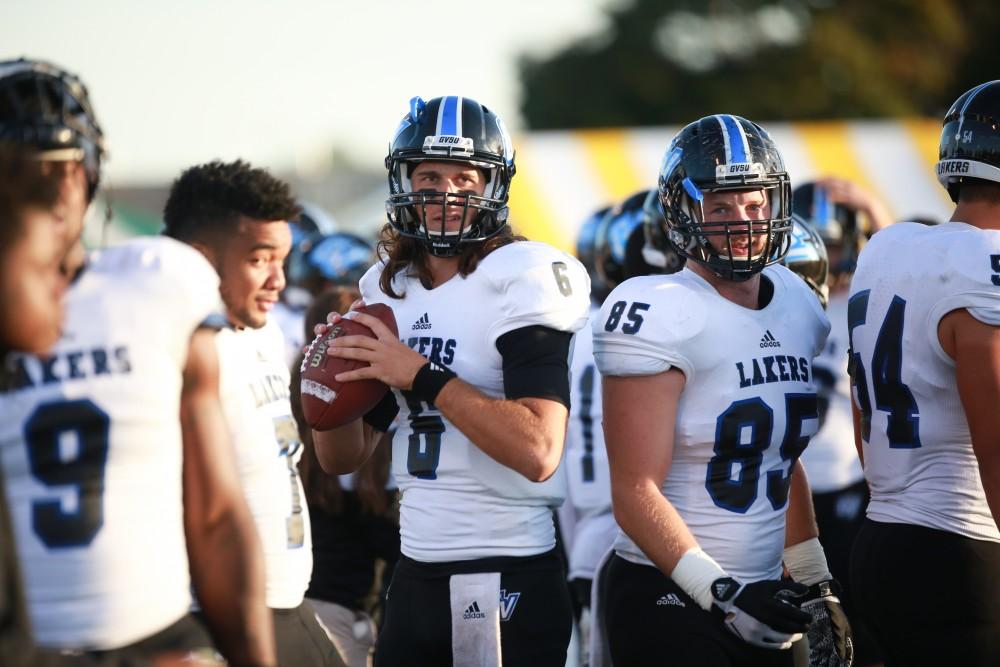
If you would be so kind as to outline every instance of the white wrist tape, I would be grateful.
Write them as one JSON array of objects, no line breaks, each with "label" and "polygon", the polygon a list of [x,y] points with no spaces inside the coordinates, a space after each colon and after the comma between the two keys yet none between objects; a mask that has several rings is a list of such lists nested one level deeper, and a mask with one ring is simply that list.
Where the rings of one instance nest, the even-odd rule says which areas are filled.
[{"label": "white wrist tape", "polygon": [[683,555],[670,575],[671,579],[706,611],[711,609],[713,598],[711,592],[711,585],[717,579],[727,576],[726,572],[706,553],[700,547],[693,547]]},{"label": "white wrist tape", "polygon": [[809,586],[822,581],[826,581],[832,578],[822,546],[817,538],[812,538],[803,542],[784,549],[783,554],[783,561],[794,581]]}]

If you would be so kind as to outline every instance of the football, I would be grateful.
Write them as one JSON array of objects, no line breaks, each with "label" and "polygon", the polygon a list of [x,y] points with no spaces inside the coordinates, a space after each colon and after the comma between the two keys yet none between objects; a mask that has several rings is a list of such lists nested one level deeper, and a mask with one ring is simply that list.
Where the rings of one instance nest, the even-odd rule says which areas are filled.
[{"label": "football", "polygon": [[[336,374],[368,366],[367,362],[330,356],[326,353],[330,342],[337,338],[353,335],[361,335],[374,338],[375,334],[367,327],[351,319],[349,315],[329,327],[325,333],[316,337],[307,349],[301,365],[301,398],[303,412],[307,423],[317,431],[329,430],[346,424],[361,417],[375,406],[390,388],[380,381],[373,379],[339,382],[335,378]],[[383,304],[373,304],[359,307],[356,311],[377,317],[398,337],[398,331],[392,309]]]}]

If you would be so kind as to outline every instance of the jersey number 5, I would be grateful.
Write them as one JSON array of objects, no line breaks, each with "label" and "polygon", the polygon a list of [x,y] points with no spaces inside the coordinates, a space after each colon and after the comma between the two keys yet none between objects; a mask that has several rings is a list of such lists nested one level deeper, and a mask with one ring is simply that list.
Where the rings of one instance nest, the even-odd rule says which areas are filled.
[{"label": "jersey number 5", "polygon": [[32,523],[34,531],[49,549],[88,546],[103,525],[103,496],[110,424],[110,417],[92,402],[84,399],[41,404],[25,423],[28,462],[31,473],[38,481],[55,490],[75,489],[76,501],[68,504],[63,496],[34,501],[32,508]]}]

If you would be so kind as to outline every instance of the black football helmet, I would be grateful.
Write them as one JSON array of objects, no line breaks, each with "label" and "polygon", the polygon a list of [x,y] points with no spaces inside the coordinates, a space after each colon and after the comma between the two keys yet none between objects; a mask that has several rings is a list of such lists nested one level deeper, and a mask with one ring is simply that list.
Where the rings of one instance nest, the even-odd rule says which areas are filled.
[{"label": "black football helmet", "polygon": [[[386,205],[389,222],[399,234],[420,240],[432,255],[445,257],[458,254],[464,244],[483,242],[496,234],[507,224],[510,183],[515,172],[514,152],[509,135],[500,117],[488,108],[469,98],[449,96],[425,101],[418,97],[411,98],[409,112],[400,123],[390,143],[390,150],[386,160],[390,193]],[[486,190],[483,196],[465,193],[415,192],[411,186],[410,173],[415,164],[427,160],[463,163],[481,169],[486,177]],[[445,232],[443,215],[440,229],[428,229],[423,220],[428,207],[463,207],[463,226],[455,233]],[[475,211],[466,225],[468,209]]]},{"label": "black football helmet", "polygon": [[38,147],[40,159],[56,161],[82,161],[88,181],[88,197],[92,200],[100,183],[101,163],[106,154],[104,138],[90,102],[86,87],[79,78],[49,63],[23,59],[0,61],[0,141],[10,141]]},{"label": "black football helmet", "polygon": [[287,272],[287,281],[290,286],[301,287],[315,294],[330,285],[348,285],[355,286],[374,261],[374,247],[360,236],[344,232],[336,232],[331,234],[314,234],[299,242],[290,254]]},{"label": "black football helmet", "polygon": [[[735,281],[747,280],[767,266],[779,261],[787,250],[791,228],[791,203],[789,178],[779,151],[766,131],[754,123],[738,116],[722,114],[705,117],[686,126],[673,138],[662,163],[658,185],[658,193],[664,216],[666,236],[681,255],[705,266],[719,277]],[[746,221],[704,222],[702,203],[706,192],[759,190],[767,192],[770,217],[753,223],[753,230]],[[760,254],[742,259],[735,258],[731,250],[725,255],[715,251],[708,239],[713,236],[725,236],[726,248],[731,248],[733,239],[742,236],[751,241],[754,235],[767,234],[767,244]]]},{"label": "black football helmet", "polygon": [[606,215],[612,208],[607,206],[596,211],[587,218],[581,225],[577,235],[576,248],[576,256],[586,269],[590,277],[591,283],[591,294],[593,299],[601,303],[610,291],[602,282],[596,267],[596,243],[598,230]]},{"label": "black football helmet", "polygon": [[679,271],[686,262],[686,258],[678,253],[674,246],[667,239],[665,231],[665,219],[660,203],[657,189],[652,189],[648,191],[642,207],[642,223],[644,238],[644,243],[642,247],[642,255],[645,262],[650,265],[657,267],[659,273],[670,274]]},{"label": "black football helmet", "polygon": [[813,226],[800,216],[793,214],[792,219],[793,225],[790,246],[782,260],[783,264],[802,278],[816,294],[825,309],[827,306],[829,294],[827,285],[828,263],[828,258],[825,244]]},{"label": "black football helmet", "polygon": [[628,278],[662,272],[661,268],[646,261],[643,251],[645,240],[643,225],[644,216],[643,206],[649,191],[642,191],[632,195],[623,202],[609,210],[598,228],[595,243],[595,264],[599,278],[609,291]]},{"label": "black football helmet", "polygon": [[338,227],[335,219],[327,212],[315,204],[302,200],[298,201],[301,211],[298,219],[288,221],[293,227],[293,235],[297,233],[304,235],[321,234],[331,234],[337,231]]},{"label": "black football helmet", "polygon": [[828,247],[840,250],[840,258],[836,265],[828,267],[832,274],[853,273],[864,239],[864,233],[857,211],[840,203],[831,202],[825,188],[813,182],[807,182],[795,188],[792,194],[792,212],[807,221]]},{"label": "black football helmet", "polygon": [[940,143],[937,171],[939,181],[947,189],[952,200],[957,203],[960,187],[964,179],[979,179],[1000,183],[1000,79],[978,85],[966,92],[955,101],[945,116]]}]

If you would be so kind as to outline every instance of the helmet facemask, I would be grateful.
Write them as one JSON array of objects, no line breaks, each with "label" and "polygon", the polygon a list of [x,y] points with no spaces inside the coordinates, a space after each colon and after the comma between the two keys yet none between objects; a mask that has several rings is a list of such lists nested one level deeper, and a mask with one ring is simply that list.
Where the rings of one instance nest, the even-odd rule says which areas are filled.
[{"label": "helmet facemask", "polygon": [[[666,193],[662,194],[664,207],[674,219],[667,224],[667,234],[679,253],[707,267],[719,277],[738,282],[747,280],[767,266],[781,260],[790,245],[791,218],[790,213],[790,189],[787,174],[781,173],[777,178],[754,183],[747,181],[734,186],[711,186],[700,189],[690,178],[679,178],[668,186]],[[771,213],[762,220],[705,221],[704,196],[707,192],[738,192],[758,189],[764,193]],[[734,250],[734,245],[744,245],[747,249],[747,257],[740,257]],[[717,250],[711,241],[712,237],[725,239],[721,250]],[[762,235],[765,239],[764,246],[757,252],[753,252],[757,241]]]},{"label": "helmet facemask", "polygon": [[[463,244],[482,242],[494,236],[503,228],[507,218],[506,188],[501,186],[494,166],[480,163],[453,161],[478,169],[486,181],[486,193],[479,195],[469,191],[446,192],[427,189],[415,190],[410,179],[410,172],[417,167],[418,161],[393,160],[390,180],[397,179],[402,191],[390,194],[386,204],[388,220],[400,235],[420,240],[432,255],[443,257],[455,256],[460,253]],[[457,211],[460,223],[457,229],[448,231],[449,217],[455,217]],[[429,221],[439,211],[439,221]]]}]

